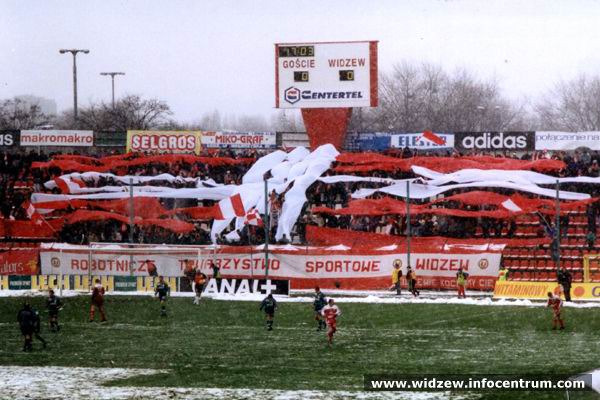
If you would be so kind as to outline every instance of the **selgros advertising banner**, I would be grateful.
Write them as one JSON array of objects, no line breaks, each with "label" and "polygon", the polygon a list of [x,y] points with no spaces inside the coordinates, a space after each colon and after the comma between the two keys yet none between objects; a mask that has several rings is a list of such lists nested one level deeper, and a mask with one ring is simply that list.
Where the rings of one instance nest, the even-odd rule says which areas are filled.
[{"label": "selgros advertising banner", "polygon": [[19,144],[19,137],[20,131],[18,130],[0,130],[0,149],[15,146]]},{"label": "selgros advertising banner", "polygon": [[225,148],[229,147],[234,148],[276,148],[276,136],[275,132],[226,132],[202,131],[202,145],[209,148]]},{"label": "selgros advertising banner", "polygon": [[[42,274],[85,275],[119,275],[148,276],[148,265],[155,265],[160,276],[182,276],[186,259],[193,260],[198,269],[212,277],[213,266],[219,267],[222,277],[258,278],[267,275],[264,252],[249,252],[247,248],[225,247],[213,255],[197,258],[193,251],[189,254],[162,251],[142,250],[138,253],[119,252],[112,247],[95,249],[90,260],[88,246],[70,246],[61,251],[59,245],[43,245],[40,255]],[[290,279],[294,288],[309,287],[322,280],[344,282],[344,288],[380,288],[389,286],[393,262],[399,259],[406,273],[407,255],[382,251],[365,254],[352,251],[328,250],[324,248],[298,248],[298,250],[274,250],[269,255],[268,276],[274,279]],[[448,252],[443,254],[411,253],[411,264],[423,285],[436,288],[455,288],[456,273],[460,267],[470,274],[470,281],[474,288],[491,290],[498,273],[501,253],[497,252],[468,253]]]},{"label": "selgros advertising banner", "polygon": [[23,146],[60,146],[71,147],[75,146],[84,147],[94,146],[94,138],[93,131],[71,130],[21,130],[20,145]]},{"label": "selgros advertising banner", "polygon": [[578,132],[541,131],[535,132],[535,150],[574,150],[580,147],[586,147],[592,150],[600,150],[600,131]]},{"label": "selgros advertising banner", "polygon": [[490,151],[533,151],[535,148],[535,132],[456,132],[454,135],[454,147],[461,152],[465,152],[481,150]]},{"label": "selgros advertising banner", "polygon": [[127,152],[162,153],[190,153],[199,154],[201,149],[202,132],[198,131],[145,131],[131,130],[127,132]]},{"label": "selgros advertising banner", "polygon": [[443,141],[443,144],[435,142],[427,138],[421,133],[404,133],[402,134],[392,134],[391,139],[391,148],[403,148],[407,147],[415,149],[429,150],[436,149],[449,149],[454,147],[455,143],[455,139],[454,134],[442,133],[433,133]]}]

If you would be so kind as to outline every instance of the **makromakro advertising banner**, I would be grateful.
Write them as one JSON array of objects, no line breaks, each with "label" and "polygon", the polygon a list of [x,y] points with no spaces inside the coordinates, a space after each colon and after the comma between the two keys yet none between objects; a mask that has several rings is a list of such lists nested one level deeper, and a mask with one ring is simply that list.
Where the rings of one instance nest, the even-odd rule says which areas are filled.
[{"label": "makromakro advertising banner", "polygon": [[81,130],[22,130],[20,136],[20,146],[37,146],[41,147],[48,146],[77,147],[90,147],[94,145],[94,136],[93,131]]}]

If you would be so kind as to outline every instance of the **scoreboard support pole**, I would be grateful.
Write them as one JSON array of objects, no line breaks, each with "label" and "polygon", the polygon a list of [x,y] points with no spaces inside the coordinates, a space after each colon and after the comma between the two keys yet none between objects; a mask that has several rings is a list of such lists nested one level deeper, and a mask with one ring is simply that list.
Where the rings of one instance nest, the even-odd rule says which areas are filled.
[{"label": "scoreboard support pole", "polygon": [[321,145],[329,143],[333,145],[339,150],[343,148],[349,122],[352,112],[352,108],[302,108],[301,111],[305,127],[308,134],[312,151]]}]

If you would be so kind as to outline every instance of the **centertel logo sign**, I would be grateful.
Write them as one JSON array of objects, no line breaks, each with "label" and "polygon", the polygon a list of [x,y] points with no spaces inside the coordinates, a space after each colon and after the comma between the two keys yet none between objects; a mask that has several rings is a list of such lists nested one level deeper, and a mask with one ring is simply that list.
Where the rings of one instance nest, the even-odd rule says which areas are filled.
[{"label": "centertel logo sign", "polygon": [[457,132],[455,135],[455,145],[456,149],[463,152],[467,152],[475,150],[520,151],[533,151],[535,147],[535,132]]},{"label": "centertel logo sign", "polygon": [[364,99],[362,91],[318,91],[304,90],[300,91],[297,87],[289,87],[284,92],[284,100],[290,104],[294,104],[301,100],[309,101],[314,100],[321,100],[330,101],[344,99],[344,100],[359,99]]}]

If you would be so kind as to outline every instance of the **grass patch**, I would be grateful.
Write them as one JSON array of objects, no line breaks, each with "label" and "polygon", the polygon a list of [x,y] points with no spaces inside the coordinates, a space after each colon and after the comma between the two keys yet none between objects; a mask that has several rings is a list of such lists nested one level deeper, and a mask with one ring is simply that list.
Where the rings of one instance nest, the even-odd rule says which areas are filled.
[{"label": "grass patch", "polygon": [[[111,383],[112,385],[330,390],[362,390],[363,375],[375,373],[397,374],[492,374],[574,374],[600,367],[600,318],[596,309],[565,309],[567,331],[551,332],[551,312],[539,307],[497,307],[458,305],[406,304],[339,304],[344,314],[340,319],[334,348],[327,348],[325,334],[316,332],[311,305],[304,303],[280,303],[273,332],[266,332],[263,315],[255,303],[204,300],[200,306],[191,305],[191,298],[174,298],[169,300],[167,318],[160,318],[158,301],[149,297],[108,296],[106,307],[109,324],[87,323],[88,297],[67,298],[65,307],[60,316],[62,330],[57,334],[49,333],[45,325],[41,333],[50,343],[46,351],[37,342],[33,353],[22,353],[22,341],[16,322],[16,314],[22,302],[19,298],[0,298],[0,323],[4,338],[0,341],[0,364],[7,365],[149,368],[166,369],[169,373],[136,377]],[[515,392],[487,394],[488,398],[524,398]],[[33,305],[41,310],[44,298],[33,298]],[[562,398],[556,393],[547,398]],[[536,393],[535,398],[546,398]]]}]

